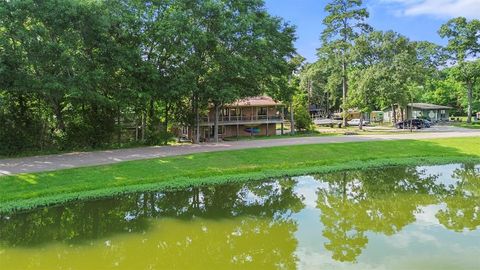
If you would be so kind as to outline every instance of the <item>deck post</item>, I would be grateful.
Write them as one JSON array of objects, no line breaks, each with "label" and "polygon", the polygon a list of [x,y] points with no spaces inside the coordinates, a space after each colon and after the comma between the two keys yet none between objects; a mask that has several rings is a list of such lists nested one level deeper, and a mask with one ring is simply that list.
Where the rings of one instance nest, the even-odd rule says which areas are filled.
[{"label": "deck post", "polygon": [[266,114],[267,119],[266,134],[267,138],[269,135],[269,119],[268,115],[269,113],[269,109],[267,106],[267,116]]},{"label": "deck post", "polygon": [[239,139],[239,125],[240,117],[242,117],[241,114],[241,112],[238,106],[237,106],[236,110],[237,126],[236,132],[237,142]]}]

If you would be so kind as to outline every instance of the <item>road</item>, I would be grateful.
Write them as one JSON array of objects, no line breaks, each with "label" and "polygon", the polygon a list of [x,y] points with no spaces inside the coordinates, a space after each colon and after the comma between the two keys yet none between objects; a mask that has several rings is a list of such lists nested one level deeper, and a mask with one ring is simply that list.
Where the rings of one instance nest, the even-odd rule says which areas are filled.
[{"label": "road", "polygon": [[7,159],[0,160],[0,176],[10,175],[22,173],[30,173],[98,165],[111,164],[126,161],[147,159],[207,152],[255,148],[309,144],[319,144],[353,142],[382,141],[389,140],[422,139],[446,138],[461,137],[480,137],[480,130],[453,129],[446,132],[439,131],[430,133],[422,132],[416,132],[412,134],[361,135],[348,136],[303,137],[260,140],[253,140],[203,144],[195,145],[189,145],[148,147],[125,149],[103,151],[87,152],[76,152],[63,154]]}]

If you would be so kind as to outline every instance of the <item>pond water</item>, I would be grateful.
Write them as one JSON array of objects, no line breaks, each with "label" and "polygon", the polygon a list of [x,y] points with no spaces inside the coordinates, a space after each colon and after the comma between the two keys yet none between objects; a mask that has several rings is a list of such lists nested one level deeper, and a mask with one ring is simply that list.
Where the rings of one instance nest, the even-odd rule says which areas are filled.
[{"label": "pond water", "polygon": [[28,212],[0,216],[0,269],[259,269],[480,269],[480,166],[471,164],[453,164],[445,166],[399,167],[287,178],[244,184],[231,184],[187,189],[179,191],[132,194],[97,201],[77,202],[60,206],[41,208]]}]

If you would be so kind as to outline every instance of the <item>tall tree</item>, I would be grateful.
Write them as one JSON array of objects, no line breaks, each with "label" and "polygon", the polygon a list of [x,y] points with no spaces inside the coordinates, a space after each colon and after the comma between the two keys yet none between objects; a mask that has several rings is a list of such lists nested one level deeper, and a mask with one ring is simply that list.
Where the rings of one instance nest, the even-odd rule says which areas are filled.
[{"label": "tall tree", "polygon": [[303,91],[307,93],[308,101],[308,105],[313,106],[317,109],[317,115],[318,115],[324,118],[329,118],[332,112],[340,108],[340,104],[342,92],[341,85],[341,76],[338,76],[338,68],[330,63],[327,58],[321,58],[316,62],[305,66],[300,75],[301,80],[300,85]]},{"label": "tall tree", "polygon": [[411,88],[416,85],[418,81],[418,70],[420,66],[415,49],[415,44],[411,42],[405,37],[392,31],[384,32],[375,31],[367,35],[359,37],[355,42],[352,52],[352,70],[351,74],[357,79],[353,85],[353,92],[352,105],[357,107],[362,111],[367,112],[375,108],[381,108],[390,107],[394,108],[394,116],[397,107],[403,109],[412,98]]},{"label": "tall tree", "polygon": [[367,9],[362,7],[362,0],[333,0],[325,6],[325,10],[328,14],[323,21],[325,28],[322,33],[321,38],[323,45],[320,50],[325,50],[331,52],[341,66],[342,86],[342,99],[343,121],[344,126],[348,125],[346,114],[347,109],[348,87],[348,80],[347,76],[350,59],[350,51],[354,40],[362,33],[370,31],[371,27],[365,22],[369,15]]},{"label": "tall tree", "polygon": [[278,68],[284,71],[283,75],[277,76],[269,76],[264,86],[266,90],[264,91],[274,98],[283,102],[288,105],[290,120],[290,133],[291,135],[295,134],[295,117],[294,96],[298,91],[299,85],[299,75],[302,69],[305,59],[300,55],[296,54],[287,62],[279,62]]},{"label": "tall tree", "polygon": [[191,35],[189,39],[190,49],[190,56],[187,64],[192,72],[194,84],[191,101],[196,120],[194,126],[196,141],[200,139],[199,128],[199,121],[202,109],[212,105],[214,109],[214,123],[213,127],[214,141],[219,141],[219,119],[223,105],[238,99],[261,94],[265,89],[265,85],[269,84],[273,78],[283,76],[289,72],[287,60],[292,57],[293,52],[294,28],[279,18],[273,17],[264,10],[264,1],[254,0],[245,1],[235,0],[227,0],[223,1],[209,0],[189,4],[184,6],[184,12],[191,15],[188,23]]},{"label": "tall tree", "polygon": [[[267,13],[262,0],[217,0],[195,1],[171,0],[148,1],[144,0],[116,0],[94,1],[68,0],[14,0],[0,2],[0,124],[0,153],[13,153],[30,148],[37,149],[46,146],[71,149],[136,141],[141,137],[146,144],[165,143],[173,122],[194,127],[198,142],[200,117],[211,103],[216,106],[217,116],[222,105],[240,98],[260,94],[292,74],[290,62],[294,52],[295,29],[281,19]],[[218,139],[218,122],[214,131]]]},{"label": "tall tree", "polygon": [[462,81],[465,85],[467,90],[468,103],[467,107],[468,123],[472,123],[472,116],[473,112],[472,108],[473,98],[473,91],[476,80],[480,77],[480,73],[476,69],[475,65],[467,63],[469,60],[476,59],[480,51],[480,20],[476,19],[469,21],[463,17],[459,17],[449,20],[446,24],[442,25],[439,31],[439,35],[443,38],[448,38],[448,44],[446,48],[451,54],[451,58],[458,66],[460,70],[458,79]]},{"label": "tall tree", "polygon": [[168,134],[171,115],[177,102],[188,94],[189,87],[186,63],[189,58],[189,42],[190,38],[188,28],[189,13],[185,12],[184,4],[180,1],[165,0],[156,2],[135,1],[131,2],[131,9],[136,11],[136,15],[139,19],[140,29],[139,34],[140,40],[141,56],[143,60],[142,67],[138,75],[142,79],[139,83],[143,97],[142,113],[147,133],[146,139],[151,143],[165,142]]}]

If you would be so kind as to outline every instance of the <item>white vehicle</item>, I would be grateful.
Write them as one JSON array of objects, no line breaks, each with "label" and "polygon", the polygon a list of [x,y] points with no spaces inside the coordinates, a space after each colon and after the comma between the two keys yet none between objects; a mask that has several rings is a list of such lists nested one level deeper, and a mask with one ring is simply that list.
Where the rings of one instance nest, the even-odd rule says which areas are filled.
[{"label": "white vehicle", "polygon": [[[349,126],[359,126],[360,124],[360,119],[353,119],[347,122]],[[369,121],[363,120],[363,124],[364,126],[369,124]]]}]

